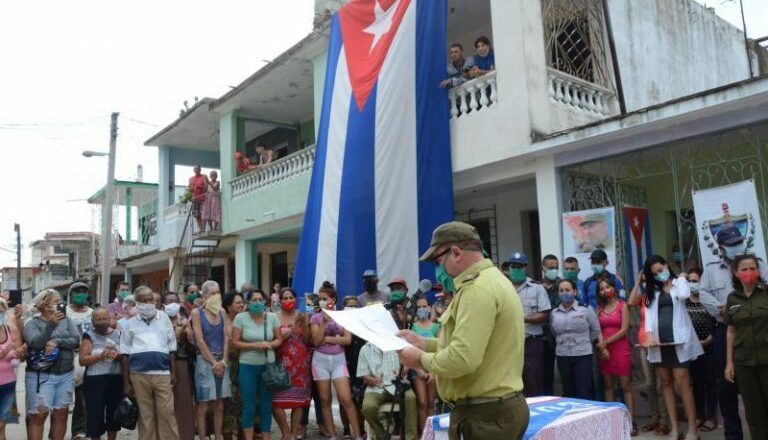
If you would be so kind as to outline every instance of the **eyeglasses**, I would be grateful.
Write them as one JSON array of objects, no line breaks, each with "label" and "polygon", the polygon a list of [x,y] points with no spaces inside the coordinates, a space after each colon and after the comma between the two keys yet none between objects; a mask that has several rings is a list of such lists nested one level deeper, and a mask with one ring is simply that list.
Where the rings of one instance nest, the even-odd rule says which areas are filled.
[{"label": "eyeglasses", "polygon": [[448,247],[448,248],[439,254],[434,257],[433,261],[436,265],[440,265],[441,264],[438,260],[443,256],[447,254],[451,249],[451,247]]}]

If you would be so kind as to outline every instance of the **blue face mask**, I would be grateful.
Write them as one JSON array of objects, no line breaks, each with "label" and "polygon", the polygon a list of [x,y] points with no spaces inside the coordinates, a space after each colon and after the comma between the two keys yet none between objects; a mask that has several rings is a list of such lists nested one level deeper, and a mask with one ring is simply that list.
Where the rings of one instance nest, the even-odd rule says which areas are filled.
[{"label": "blue face mask", "polygon": [[416,313],[418,319],[421,320],[428,320],[430,317],[430,310],[428,309],[418,309]]},{"label": "blue face mask", "polygon": [[561,302],[566,305],[571,304],[574,300],[574,294],[572,293],[567,293],[563,292],[558,294]]},{"label": "blue face mask", "polygon": [[669,269],[666,269],[660,273],[656,274],[654,277],[655,280],[659,282],[664,283],[669,280],[670,276],[670,274]]},{"label": "blue face mask", "polygon": [[603,265],[597,264],[593,264],[591,267],[594,274],[595,275],[599,275],[605,271],[605,267]]}]

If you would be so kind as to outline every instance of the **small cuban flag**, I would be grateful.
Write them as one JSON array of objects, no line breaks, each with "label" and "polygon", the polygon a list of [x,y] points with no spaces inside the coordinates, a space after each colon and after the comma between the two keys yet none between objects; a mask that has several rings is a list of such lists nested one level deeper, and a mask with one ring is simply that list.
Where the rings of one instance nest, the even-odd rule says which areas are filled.
[{"label": "small cuban flag", "polygon": [[356,294],[363,290],[362,275],[366,269],[376,270],[383,284],[396,277],[404,277],[410,286],[416,286],[420,278],[434,277],[434,265],[418,262],[419,254],[428,248],[433,228],[453,219],[453,199],[449,131],[449,103],[446,91],[438,87],[446,75],[446,0],[353,0],[332,16],[323,100],[315,159],[297,260],[294,286],[300,296],[317,290],[325,279],[335,283],[340,295]]},{"label": "small cuban flag", "polygon": [[643,207],[625,206],[624,210],[626,246],[627,276],[628,286],[634,285],[636,276],[642,269],[645,261],[652,253],[652,247],[650,231],[650,220],[648,214],[648,209]]}]

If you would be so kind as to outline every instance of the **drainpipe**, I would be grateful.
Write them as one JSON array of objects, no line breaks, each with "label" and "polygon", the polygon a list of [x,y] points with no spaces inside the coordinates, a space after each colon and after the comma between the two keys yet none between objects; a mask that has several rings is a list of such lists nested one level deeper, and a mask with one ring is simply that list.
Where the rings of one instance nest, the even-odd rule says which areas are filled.
[{"label": "drainpipe", "polygon": [[602,5],[606,29],[611,56],[616,86],[616,91],[618,99],[620,112],[621,115],[625,115],[627,112],[625,99],[617,55],[610,14],[607,0],[602,0]]}]

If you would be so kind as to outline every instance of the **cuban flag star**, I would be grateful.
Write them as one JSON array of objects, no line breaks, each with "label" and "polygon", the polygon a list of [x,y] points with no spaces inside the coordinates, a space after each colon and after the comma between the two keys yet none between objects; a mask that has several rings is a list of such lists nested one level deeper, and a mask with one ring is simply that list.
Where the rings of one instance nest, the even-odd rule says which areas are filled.
[{"label": "cuban flag star", "polygon": [[453,200],[449,129],[449,109],[447,93],[438,86],[445,75],[446,0],[353,0],[332,16],[323,99],[314,164],[297,259],[294,286],[300,296],[317,290],[324,280],[334,282],[341,296],[362,292],[362,273],[368,269],[376,270],[382,284],[397,276],[405,278],[410,286],[416,286],[419,279],[434,276],[434,266],[418,262],[418,255],[429,247],[432,229],[453,218]]}]

